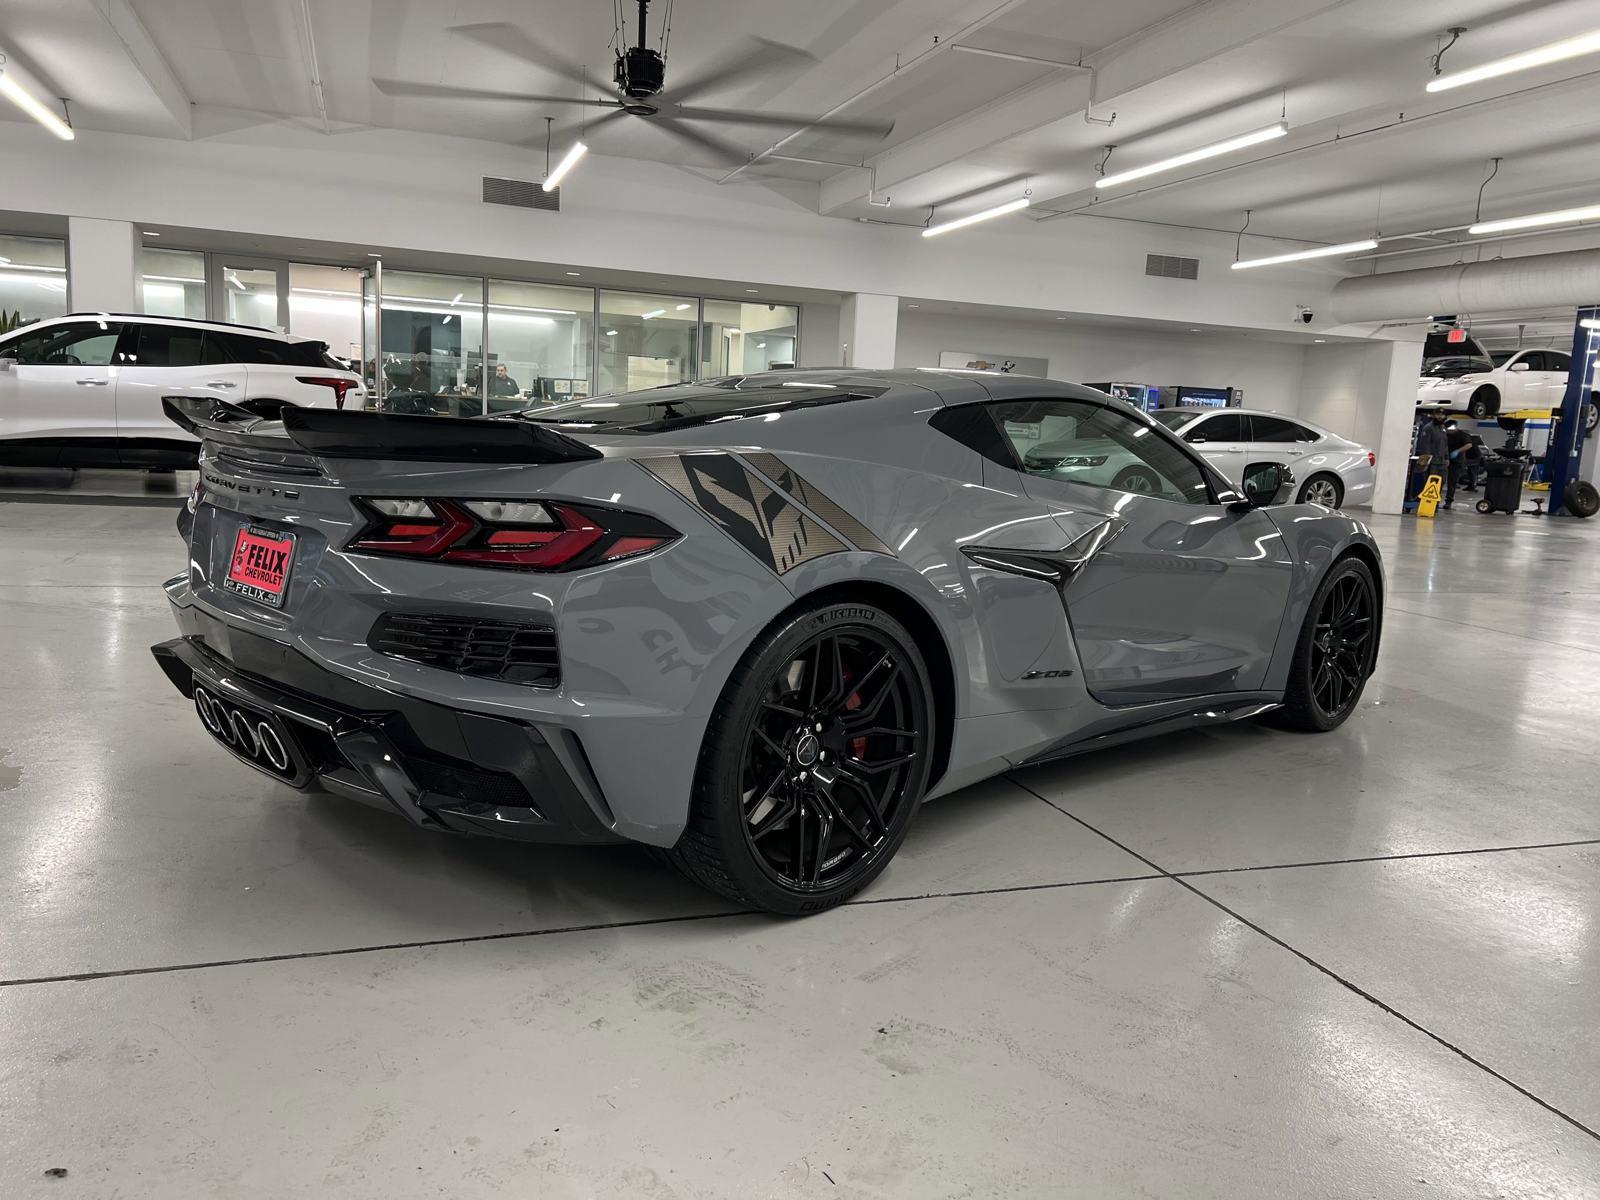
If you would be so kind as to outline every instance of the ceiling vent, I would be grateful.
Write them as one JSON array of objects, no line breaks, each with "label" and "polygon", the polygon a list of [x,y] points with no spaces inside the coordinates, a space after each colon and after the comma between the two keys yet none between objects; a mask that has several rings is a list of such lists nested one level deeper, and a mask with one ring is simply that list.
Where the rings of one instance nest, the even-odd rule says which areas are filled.
[{"label": "ceiling vent", "polygon": [[1147,276],[1173,279],[1196,280],[1198,276],[1198,259],[1167,255],[1147,254],[1145,272]]},{"label": "ceiling vent", "polygon": [[506,178],[482,177],[482,198],[485,203],[556,212],[560,211],[560,187],[545,192],[540,183]]}]

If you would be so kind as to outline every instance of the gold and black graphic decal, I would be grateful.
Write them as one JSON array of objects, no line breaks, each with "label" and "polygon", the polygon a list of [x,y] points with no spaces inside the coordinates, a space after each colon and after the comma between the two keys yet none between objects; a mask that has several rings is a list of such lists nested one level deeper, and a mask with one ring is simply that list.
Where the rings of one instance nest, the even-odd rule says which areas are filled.
[{"label": "gold and black graphic decal", "polygon": [[890,548],[864,525],[786,464],[776,454],[756,453],[745,456],[752,466],[862,550],[892,556]]},{"label": "gold and black graphic decal", "polygon": [[639,464],[703,512],[748,551],[780,575],[809,560],[848,549],[839,539],[728,453],[705,453],[648,458]]}]

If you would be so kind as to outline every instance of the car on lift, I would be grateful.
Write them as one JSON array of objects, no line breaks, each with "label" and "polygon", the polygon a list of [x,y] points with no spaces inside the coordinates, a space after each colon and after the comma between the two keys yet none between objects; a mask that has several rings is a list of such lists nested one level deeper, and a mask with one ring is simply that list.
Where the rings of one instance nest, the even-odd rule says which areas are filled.
[{"label": "car on lift", "polygon": [[[395,810],[423,829],[547,841],[638,842],[658,848],[689,877],[742,905],[798,916],[853,897],[887,865],[921,802],[1016,767],[1126,741],[1266,715],[1295,730],[1332,731],[1354,712],[1378,652],[1384,591],[1378,547],[1361,521],[1317,505],[1270,506],[1293,490],[1288,465],[1263,461],[1236,484],[1149,416],[1090,388],[1038,379],[937,370],[798,369],[746,375],[473,418],[287,408],[276,421],[209,398],[167,400],[172,418],[204,441],[185,571],[164,585],[181,636],[152,648],[160,665],[222,748],[279,783],[326,790]],[[1136,492],[1030,465],[1027,452],[1045,433],[1093,457],[1107,443],[1142,464],[1154,486]]]},{"label": "car on lift", "polygon": [[[1528,348],[1489,352],[1487,360],[1478,359],[1476,355],[1438,359],[1427,364],[1418,386],[1416,404],[1419,409],[1443,408],[1481,421],[1522,409],[1547,410],[1561,406],[1565,395],[1571,362],[1570,353],[1556,349]],[[1600,391],[1593,391],[1585,408],[1586,429],[1593,432],[1600,414]]]},{"label": "car on lift", "polygon": [[359,376],[331,357],[325,343],[257,327],[176,317],[101,312],[74,314],[35,322],[0,338],[0,466],[193,468],[199,449],[198,439],[171,424],[162,410],[162,397],[175,393],[226,400],[267,416],[285,405],[335,408],[361,405],[366,395]]},{"label": "car on lift", "polygon": [[1375,451],[1302,419],[1261,410],[1206,407],[1179,407],[1155,411],[1152,416],[1196,449],[1230,480],[1240,481],[1251,464],[1275,459],[1287,462],[1297,478],[1296,503],[1316,503],[1335,510],[1347,504],[1370,504],[1375,481]]}]

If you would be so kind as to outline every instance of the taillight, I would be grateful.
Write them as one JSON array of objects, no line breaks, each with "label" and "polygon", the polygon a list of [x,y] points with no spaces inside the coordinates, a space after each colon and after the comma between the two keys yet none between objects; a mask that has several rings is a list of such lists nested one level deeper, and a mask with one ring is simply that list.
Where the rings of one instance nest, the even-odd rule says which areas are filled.
[{"label": "taillight", "polygon": [[1369,450],[1367,454],[1369,465],[1375,467],[1376,459],[1375,453]]},{"label": "taillight", "polygon": [[652,551],[680,536],[669,527],[646,515],[550,501],[367,497],[357,500],[369,523],[349,545],[352,550],[473,565],[525,570],[568,570],[615,561]]},{"label": "taillight", "polygon": [[336,408],[340,409],[344,407],[346,393],[357,385],[355,380],[337,377],[308,376],[310,377],[296,377],[297,381],[304,384],[329,387],[333,390]]}]

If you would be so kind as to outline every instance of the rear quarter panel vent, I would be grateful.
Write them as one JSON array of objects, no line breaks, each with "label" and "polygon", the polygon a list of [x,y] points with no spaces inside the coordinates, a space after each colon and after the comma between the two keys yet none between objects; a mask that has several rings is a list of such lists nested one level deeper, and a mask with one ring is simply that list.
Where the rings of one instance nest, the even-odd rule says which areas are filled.
[{"label": "rear quarter panel vent", "polygon": [[1145,272],[1147,276],[1173,279],[1194,280],[1198,278],[1198,259],[1170,255],[1154,254],[1147,254]]},{"label": "rear quarter panel vent", "polygon": [[558,212],[561,208],[559,187],[545,193],[540,183],[507,178],[482,177],[482,198],[484,203]]}]

